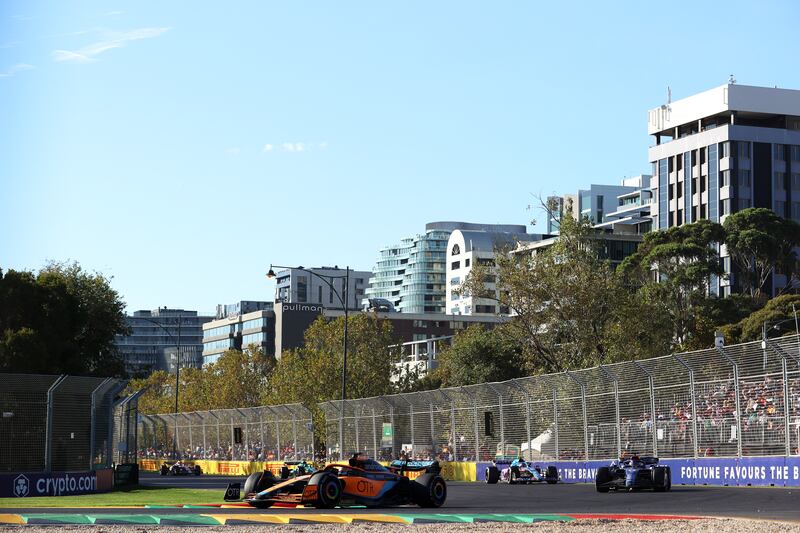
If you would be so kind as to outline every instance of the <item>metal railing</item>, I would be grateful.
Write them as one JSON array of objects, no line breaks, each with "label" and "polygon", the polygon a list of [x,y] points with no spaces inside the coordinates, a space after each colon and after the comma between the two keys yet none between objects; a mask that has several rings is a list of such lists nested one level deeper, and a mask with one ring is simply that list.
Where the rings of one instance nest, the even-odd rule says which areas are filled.
[{"label": "metal railing", "polygon": [[[276,460],[322,458],[336,460],[357,450],[382,460],[403,456],[458,461],[486,461],[500,456],[576,460],[606,459],[627,452],[677,458],[800,455],[800,336],[789,336],[762,342],[755,342],[600,366],[589,369],[514,379],[509,381],[353,400],[324,402],[315,407],[315,415],[301,404],[147,416],[140,417],[139,457],[173,457],[173,436],[177,430],[177,455],[184,458],[235,460]],[[316,455],[313,418],[318,430]]]},{"label": "metal railing", "polygon": [[[489,460],[501,456],[522,456],[529,458],[585,460],[613,458],[626,451],[673,457],[800,455],[800,339],[795,335],[767,341],[734,345],[555,374],[521,378],[509,381],[355,400],[323,402],[320,407],[325,416],[327,455],[333,458],[358,450],[383,459],[406,456],[458,461]],[[338,423],[344,412],[344,424]]]},{"label": "metal railing", "polygon": [[140,416],[139,445],[139,458],[171,458],[258,461],[314,459],[314,444],[312,418],[311,412],[301,404],[283,405],[193,412],[177,414],[145,415]]},{"label": "metal railing", "polygon": [[[116,395],[125,387],[120,380],[87,377],[15,374],[0,374],[0,471],[12,472],[63,471],[83,471],[109,466],[114,460],[114,445],[120,440],[130,438],[125,429],[119,430],[115,436],[113,415]],[[126,429],[135,433],[135,425]],[[135,398],[131,406],[135,410]]]}]

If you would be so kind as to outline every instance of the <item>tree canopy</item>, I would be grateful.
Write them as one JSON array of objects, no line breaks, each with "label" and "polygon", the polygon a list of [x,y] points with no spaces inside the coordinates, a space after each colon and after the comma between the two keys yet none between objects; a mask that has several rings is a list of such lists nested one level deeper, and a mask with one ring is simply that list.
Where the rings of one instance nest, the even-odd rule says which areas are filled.
[{"label": "tree canopy", "polygon": [[724,241],[733,263],[738,267],[738,275],[743,290],[756,298],[761,297],[764,286],[777,267],[791,282],[797,273],[798,258],[794,250],[800,243],[800,225],[792,220],[781,218],[773,210],[762,208],[748,208],[730,215],[724,222],[725,236]]},{"label": "tree canopy", "polygon": [[117,353],[114,341],[116,335],[127,333],[124,312],[124,304],[119,295],[111,286],[110,279],[99,273],[91,273],[84,270],[76,263],[50,263],[37,273],[11,270],[4,273],[0,270],[0,371],[8,372],[108,376],[120,376],[124,374],[124,365]]}]

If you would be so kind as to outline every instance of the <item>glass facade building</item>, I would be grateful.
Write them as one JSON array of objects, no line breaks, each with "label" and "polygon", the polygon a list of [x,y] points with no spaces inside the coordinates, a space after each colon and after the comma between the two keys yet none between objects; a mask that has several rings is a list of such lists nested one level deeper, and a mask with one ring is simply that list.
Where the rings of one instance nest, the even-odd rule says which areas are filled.
[{"label": "glass facade building", "polygon": [[202,326],[215,318],[211,316],[198,316],[198,312],[178,309],[159,308],[151,311],[145,310],[136,311],[130,316],[126,316],[126,323],[132,333],[126,336],[118,335],[115,340],[116,347],[123,359],[127,372],[132,375],[146,375],[156,370],[165,370],[174,373],[177,362],[175,352],[180,343],[181,367],[199,367],[202,363],[203,335]]},{"label": "glass facade building", "polygon": [[[750,207],[770,208],[780,216],[800,221],[800,91],[785,89],[746,86],[730,83],[693,96],[663,105],[649,111],[648,132],[654,136],[656,144],[649,149],[649,159],[658,173],[658,179],[653,188],[653,197],[658,199],[655,227],[665,229],[705,219],[722,223],[728,215]],[[719,249],[726,272],[724,277],[712,277],[709,281],[709,293],[725,296],[738,291],[737,273],[722,245]],[[765,290],[773,294],[788,283],[784,275],[774,272]]]},{"label": "glass facade building", "polygon": [[456,230],[470,230],[521,233],[525,233],[525,226],[513,225],[489,225],[460,222],[434,222],[426,225],[425,233],[402,239],[398,244],[381,249],[362,303],[366,307],[370,298],[379,298],[387,300],[392,303],[398,312],[409,313],[446,313],[446,279],[447,243],[451,233]]}]

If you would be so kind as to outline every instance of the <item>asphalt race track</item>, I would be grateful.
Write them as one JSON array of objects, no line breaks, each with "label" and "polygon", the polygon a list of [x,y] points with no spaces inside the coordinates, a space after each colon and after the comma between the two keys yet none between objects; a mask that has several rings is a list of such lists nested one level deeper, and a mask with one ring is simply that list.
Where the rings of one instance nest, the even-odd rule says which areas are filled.
[{"label": "asphalt race track", "polygon": [[[424,513],[428,512],[481,514],[486,513],[569,513],[654,514],[757,518],[800,522],[800,489],[757,487],[678,486],[666,493],[647,492],[598,494],[592,484],[578,484],[488,485],[481,483],[449,482],[447,502],[443,508],[435,509],[403,508],[404,512]],[[206,476],[164,477],[150,473],[141,473],[140,478],[141,485],[219,489],[221,494],[230,481],[244,481],[239,477]],[[286,513],[287,509],[233,509],[225,509],[225,513]],[[180,513],[207,513],[208,509],[176,509],[158,509],[159,514]],[[324,512],[367,513],[377,511],[362,509],[327,510]],[[120,512],[113,509],[98,508],[90,511],[95,514]],[[88,513],[88,509],[61,509],[60,513]],[[125,513],[152,513],[153,509],[126,509]],[[47,511],[40,509],[13,509],[15,513]]]}]

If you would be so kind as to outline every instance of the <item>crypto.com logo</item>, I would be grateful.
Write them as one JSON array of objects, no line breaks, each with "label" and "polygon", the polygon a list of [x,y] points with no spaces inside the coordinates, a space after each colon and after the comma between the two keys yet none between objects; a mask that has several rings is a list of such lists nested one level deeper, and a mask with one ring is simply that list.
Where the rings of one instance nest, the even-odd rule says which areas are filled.
[{"label": "crypto.com logo", "polygon": [[30,486],[29,480],[26,476],[21,474],[14,479],[13,484],[13,492],[16,497],[24,497],[29,494]]}]

